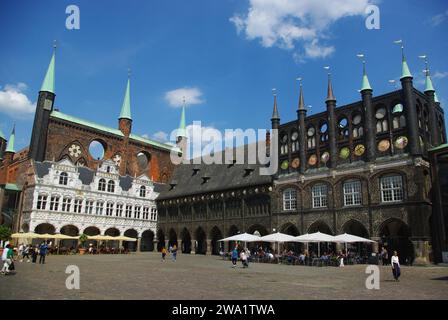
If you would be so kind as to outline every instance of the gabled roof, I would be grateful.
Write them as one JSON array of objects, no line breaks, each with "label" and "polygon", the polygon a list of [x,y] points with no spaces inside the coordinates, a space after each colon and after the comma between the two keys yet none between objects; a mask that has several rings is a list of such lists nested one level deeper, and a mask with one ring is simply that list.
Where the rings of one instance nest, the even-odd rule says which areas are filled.
[{"label": "gabled roof", "polygon": [[[176,167],[171,180],[167,185],[163,186],[158,199],[167,199],[196,194],[200,194],[219,191],[266,184],[270,184],[272,180],[271,176],[260,175],[259,170],[262,166],[261,164],[247,164],[247,156],[244,164],[206,164],[202,162],[201,164],[195,164],[191,162],[188,164],[181,164]],[[224,158],[224,152],[219,152],[215,156]],[[244,146],[245,154],[247,154],[247,146]]]}]

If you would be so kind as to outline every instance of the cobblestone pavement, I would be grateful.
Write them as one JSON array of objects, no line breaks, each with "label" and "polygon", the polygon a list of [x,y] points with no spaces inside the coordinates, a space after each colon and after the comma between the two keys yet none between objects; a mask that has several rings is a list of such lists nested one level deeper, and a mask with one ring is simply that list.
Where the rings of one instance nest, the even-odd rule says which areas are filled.
[{"label": "cobblestone pavement", "polygon": [[[176,263],[168,259],[162,263],[159,253],[137,253],[126,255],[117,255],[51,256],[47,257],[47,264],[42,265],[16,261],[16,275],[0,276],[0,299],[192,299],[196,300],[205,299],[383,299],[448,299],[448,267],[402,267],[402,276],[399,282],[393,282],[390,267],[380,267],[381,273],[380,290],[369,290],[364,286],[367,277],[365,265],[347,266],[343,268],[329,267],[312,267],[251,263],[248,269],[243,269],[239,262],[237,268],[232,268],[231,263],[214,256],[186,255],[179,254]],[[67,290],[65,284],[67,276],[65,272],[67,265],[77,265],[80,270],[80,290]]]}]

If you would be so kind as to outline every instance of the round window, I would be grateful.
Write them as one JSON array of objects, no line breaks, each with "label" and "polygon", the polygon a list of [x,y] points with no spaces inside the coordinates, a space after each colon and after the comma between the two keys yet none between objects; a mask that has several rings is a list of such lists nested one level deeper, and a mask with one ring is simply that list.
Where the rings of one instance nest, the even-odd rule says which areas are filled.
[{"label": "round window", "polygon": [[296,141],[298,137],[298,132],[293,132],[291,137],[292,141]]},{"label": "round window", "polygon": [[341,128],[345,128],[348,124],[348,120],[346,118],[342,118],[339,122],[339,127]]},{"label": "round window", "polygon": [[382,108],[377,109],[375,116],[378,119],[383,119],[385,117],[386,113],[386,109],[384,107],[380,107]]},{"label": "round window", "polygon": [[353,124],[356,125],[360,124],[362,119],[361,115],[358,115],[354,116],[353,120]]},{"label": "round window", "polygon": [[310,137],[314,136],[315,132],[315,128],[313,127],[309,127],[307,133],[309,137]]},{"label": "round window", "polygon": [[327,132],[328,128],[328,126],[325,122],[324,124],[322,124],[320,128],[320,132],[323,133]]}]

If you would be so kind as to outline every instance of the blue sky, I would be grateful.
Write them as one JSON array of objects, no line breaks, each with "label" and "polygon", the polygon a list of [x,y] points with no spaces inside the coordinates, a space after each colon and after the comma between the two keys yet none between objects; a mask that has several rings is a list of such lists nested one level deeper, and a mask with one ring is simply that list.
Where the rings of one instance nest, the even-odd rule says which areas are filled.
[{"label": "blue sky", "polygon": [[[105,1],[53,0],[44,1],[2,0],[0,4],[0,29],[2,33],[2,49],[0,53],[0,129],[9,136],[13,121],[17,124],[16,149],[28,146],[32,127],[33,109],[51,56],[53,39],[58,41],[56,61],[56,106],[63,112],[116,128],[124,94],[128,67],[132,69],[131,98],[134,133],[162,138],[178,126],[181,111],[173,97],[180,101],[179,95],[187,95],[187,124],[200,119],[203,126],[224,130],[228,128],[269,128],[272,109],[272,88],[277,88],[279,108],[282,123],[296,118],[298,94],[297,76],[303,77],[306,104],[311,106],[310,113],[322,112],[325,108],[326,76],[325,66],[331,66],[335,94],[339,106],[359,100],[362,66],[355,54],[362,52],[366,55],[368,74],[375,96],[394,89],[388,79],[398,79],[401,71],[399,47],[392,42],[403,38],[407,58],[417,88],[422,89],[424,63],[417,56],[425,53],[429,56],[434,85],[443,106],[448,104],[448,69],[446,32],[448,28],[448,2],[442,1],[401,0],[374,2],[380,8],[380,30],[368,30],[365,25],[364,7],[373,1],[366,0],[293,0],[278,1],[274,0],[170,1]],[[67,30],[65,8],[72,3],[80,8],[80,30]]]}]

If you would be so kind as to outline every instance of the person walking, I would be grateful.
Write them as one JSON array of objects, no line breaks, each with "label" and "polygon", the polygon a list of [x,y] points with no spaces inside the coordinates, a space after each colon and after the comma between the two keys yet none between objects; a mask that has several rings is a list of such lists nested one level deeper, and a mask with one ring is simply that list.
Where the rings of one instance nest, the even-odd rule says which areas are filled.
[{"label": "person walking", "polygon": [[391,263],[393,276],[396,281],[399,281],[399,278],[401,274],[400,265],[398,256],[397,251],[394,251],[391,259]]},{"label": "person walking", "polygon": [[248,260],[248,258],[246,250],[243,249],[240,254],[240,257],[242,262],[243,268],[247,268],[248,266],[247,258]]},{"label": "person walking", "polygon": [[46,242],[42,242],[42,243],[39,248],[39,252],[40,256],[39,260],[39,264],[45,264],[45,258],[48,250],[48,246],[47,246]]},{"label": "person walking", "polygon": [[238,250],[236,245],[232,252],[231,257],[232,263],[232,267],[235,268],[237,263],[238,255]]},{"label": "person walking", "polygon": [[13,265],[13,250],[9,244],[7,244],[3,251],[2,257],[3,265],[2,269],[1,269],[0,273],[5,275],[9,274],[10,270],[10,266]]},{"label": "person walking", "polygon": [[20,262],[23,262],[22,255],[25,247],[23,243],[22,242],[19,246],[18,250],[18,254],[17,256],[19,260],[20,258]]},{"label": "person walking", "polygon": [[175,262],[177,257],[177,247],[175,244],[172,248],[171,252],[172,256],[172,261]]},{"label": "person walking", "polygon": [[27,259],[28,264],[30,261],[29,252],[30,254],[30,245],[26,245],[23,250],[22,254],[21,263],[26,257]]},{"label": "person walking", "polygon": [[165,261],[165,256],[166,258],[167,251],[165,247],[163,247],[161,251],[162,257],[162,261]]},{"label": "person walking", "polygon": [[37,245],[35,246],[31,246],[31,249],[32,263],[36,263],[37,259],[37,256],[39,251]]},{"label": "person walking", "polygon": [[383,247],[381,255],[382,260],[383,264],[383,266],[388,265],[388,253],[387,249]]}]

